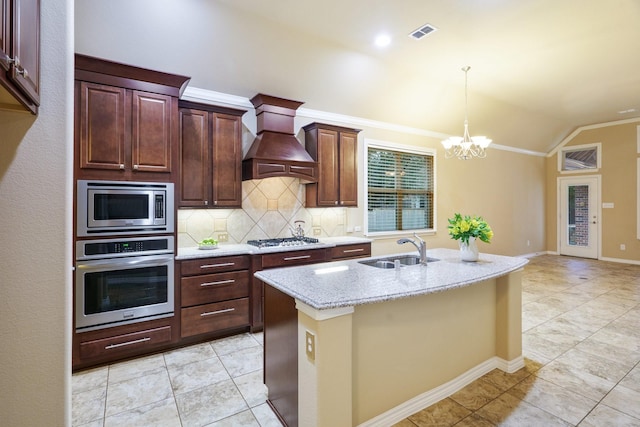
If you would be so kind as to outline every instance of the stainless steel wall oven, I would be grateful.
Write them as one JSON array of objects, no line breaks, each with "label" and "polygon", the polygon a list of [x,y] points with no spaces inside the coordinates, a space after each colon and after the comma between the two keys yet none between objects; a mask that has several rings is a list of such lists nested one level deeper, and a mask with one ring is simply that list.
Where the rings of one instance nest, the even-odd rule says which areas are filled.
[{"label": "stainless steel wall oven", "polygon": [[174,236],[153,237],[139,237],[77,241],[76,247],[75,292],[75,325],[78,332],[109,327],[158,318],[174,316]]}]

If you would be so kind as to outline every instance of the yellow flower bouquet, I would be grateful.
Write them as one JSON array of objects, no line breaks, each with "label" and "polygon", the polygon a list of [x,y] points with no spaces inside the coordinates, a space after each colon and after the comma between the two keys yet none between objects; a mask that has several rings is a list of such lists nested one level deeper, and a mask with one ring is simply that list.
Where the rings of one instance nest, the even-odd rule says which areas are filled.
[{"label": "yellow flower bouquet", "polygon": [[450,237],[455,240],[460,240],[468,245],[470,237],[474,237],[486,243],[490,243],[491,239],[493,236],[493,232],[487,222],[481,216],[472,217],[468,215],[463,216],[459,213],[455,213],[453,218],[448,219],[449,224],[448,228]]}]

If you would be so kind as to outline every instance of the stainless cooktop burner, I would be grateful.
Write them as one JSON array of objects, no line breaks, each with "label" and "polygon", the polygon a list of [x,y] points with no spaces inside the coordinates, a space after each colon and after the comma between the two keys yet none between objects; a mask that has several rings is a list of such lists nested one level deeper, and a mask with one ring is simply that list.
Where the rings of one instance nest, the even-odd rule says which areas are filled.
[{"label": "stainless cooktop burner", "polygon": [[318,239],[310,237],[303,237],[299,238],[295,237],[288,237],[284,238],[276,238],[270,239],[250,240],[246,243],[260,248],[269,247],[296,246],[299,246],[311,244],[318,243]]}]

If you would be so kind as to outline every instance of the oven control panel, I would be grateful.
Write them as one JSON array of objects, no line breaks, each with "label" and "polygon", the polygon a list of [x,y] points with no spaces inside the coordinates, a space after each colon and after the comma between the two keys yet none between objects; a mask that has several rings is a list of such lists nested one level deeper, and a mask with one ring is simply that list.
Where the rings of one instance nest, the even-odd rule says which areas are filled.
[{"label": "oven control panel", "polygon": [[174,252],[174,240],[173,236],[160,236],[156,237],[150,237],[118,239],[85,240],[76,242],[76,259],[82,260],[123,256],[161,254]]}]

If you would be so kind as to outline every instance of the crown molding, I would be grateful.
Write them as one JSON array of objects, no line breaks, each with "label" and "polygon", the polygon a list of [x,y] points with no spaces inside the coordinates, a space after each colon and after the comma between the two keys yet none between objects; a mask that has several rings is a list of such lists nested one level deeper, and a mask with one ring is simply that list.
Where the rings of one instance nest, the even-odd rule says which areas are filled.
[{"label": "crown molding", "polygon": [[[323,122],[327,121],[358,128],[365,127],[427,137],[442,140],[450,137],[451,135],[419,128],[340,114],[300,107],[296,112],[296,116],[303,117]],[[248,98],[189,86],[185,90],[181,99],[197,102],[228,106],[234,108],[238,108],[253,109],[254,107]],[[492,143],[489,148],[522,154],[543,157],[548,154]]]},{"label": "crown molding", "polygon": [[640,117],[636,118],[632,118],[613,121],[581,126],[577,128],[566,137],[551,151],[545,157],[551,157],[554,155],[563,147],[579,134],[584,131],[589,130],[625,124],[637,122],[640,122]]}]

